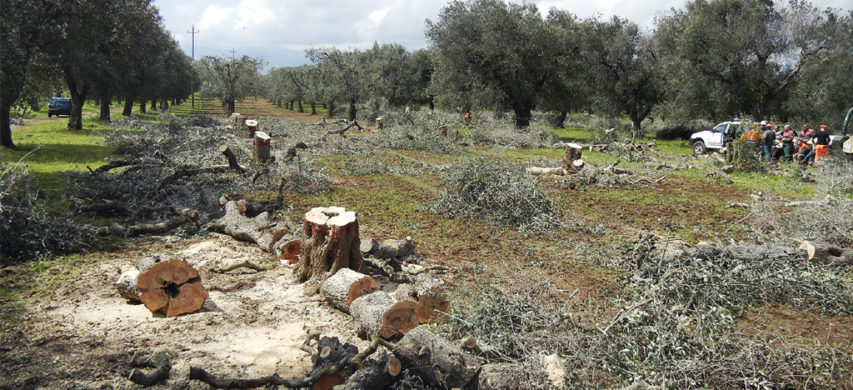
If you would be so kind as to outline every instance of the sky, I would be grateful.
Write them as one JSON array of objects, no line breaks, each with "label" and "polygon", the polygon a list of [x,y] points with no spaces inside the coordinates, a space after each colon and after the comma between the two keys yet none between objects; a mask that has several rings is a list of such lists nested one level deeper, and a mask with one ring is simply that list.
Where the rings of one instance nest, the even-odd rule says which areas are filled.
[{"label": "sky", "polygon": [[[303,50],[313,47],[332,46],[340,49],[369,48],[374,42],[403,44],[410,51],[426,47],[428,43],[424,35],[426,19],[436,20],[440,9],[448,2],[444,0],[362,0],[352,1],[330,0],[325,1],[261,0],[154,0],[165,26],[187,54],[192,54],[192,27],[199,32],[195,36],[195,59],[208,55],[222,57],[247,55],[264,58],[267,68],[298,65],[308,63]],[[535,3],[544,16],[551,7],[567,10],[581,18],[593,17],[608,18],[615,15],[631,20],[648,29],[653,27],[655,17],[673,8],[682,8],[688,0],[553,0],[549,1],[527,1]],[[820,8],[831,7],[846,10],[853,8],[853,0],[812,0],[813,4]]]}]

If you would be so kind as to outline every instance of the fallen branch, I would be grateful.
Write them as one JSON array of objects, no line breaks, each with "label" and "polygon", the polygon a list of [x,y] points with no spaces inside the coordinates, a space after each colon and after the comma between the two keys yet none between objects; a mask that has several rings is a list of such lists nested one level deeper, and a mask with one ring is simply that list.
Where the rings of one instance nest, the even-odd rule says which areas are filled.
[{"label": "fallen branch", "polygon": [[241,268],[246,268],[257,271],[265,271],[266,269],[265,267],[258,265],[247,260],[242,262],[225,267],[212,270],[213,272],[220,273],[225,273]]},{"label": "fallen branch", "polygon": [[332,135],[336,134],[340,135],[345,138],[345,132],[353,127],[355,127],[360,131],[364,130],[363,129],[358,123],[355,119],[354,121],[350,122],[346,127],[340,130],[334,130],[328,131],[326,135]]},{"label": "fallen branch", "polygon": [[109,226],[101,227],[95,230],[96,233],[103,236],[112,234],[128,236],[135,236],[147,234],[160,234],[168,232],[186,223],[194,223],[199,217],[198,212],[194,210],[187,210],[182,215],[163,222],[151,224],[139,224],[126,227],[116,224]]},{"label": "fallen branch", "polygon": [[231,151],[227,145],[223,145],[218,149],[226,158],[228,162],[230,168],[240,173],[244,173],[245,169],[241,166],[240,166],[238,162],[235,154]]},{"label": "fallen branch", "polygon": [[303,142],[298,142],[298,143],[288,149],[284,157],[284,161],[291,161],[296,157],[297,153],[297,149],[308,149],[308,145]]},{"label": "fallen branch", "polygon": [[[327,366],[302,379],[286,379],[281,377],[277,374],[258,378],[243,379],[231,378],[218,378],[210,374],[203,369],[195,367],[190,367],[189,379],[199,380],[214,388],[246,389],[272,385],[294,388],[308,387],[326,376],[339,372],[348,366],[360,364],[365,358],[374,353],[381,342],[379,337],[374,337],[369,347],[355,355],[332,365]],[[382,344],[388,346],[386,342]]]}]

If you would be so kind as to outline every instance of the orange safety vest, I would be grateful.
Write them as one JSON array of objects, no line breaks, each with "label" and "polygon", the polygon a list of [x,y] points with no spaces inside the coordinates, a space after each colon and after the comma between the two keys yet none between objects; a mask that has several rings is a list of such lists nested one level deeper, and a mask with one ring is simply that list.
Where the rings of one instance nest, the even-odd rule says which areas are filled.
[{"label": "orange safety vest", "polygon": [[749,129],[749,130],[743,133],[740,138],[743,140],[756,141],[757,141],[761,139],[761,135],[757,130],[753,129]]}]

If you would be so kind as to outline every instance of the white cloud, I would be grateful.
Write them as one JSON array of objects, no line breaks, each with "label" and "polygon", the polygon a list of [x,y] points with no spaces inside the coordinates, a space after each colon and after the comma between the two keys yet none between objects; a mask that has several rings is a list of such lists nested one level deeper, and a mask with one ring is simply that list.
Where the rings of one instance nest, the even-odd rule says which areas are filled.
[{"label": "white cloud", "polygon": [[[305,63],[304,49],[319,46],[334,46],[344,49],[369,47],[375,42],[399,43],[412,50],[428,46],[424,32],[426,19],[435,20],[447,0],[377,0],[309,2],[301,0],[155,0],[167,28],[179,42],[182,48],[189,54],[191,38],[189,32],[192,25],[202,32],[196,36],[196,58],[205,55],[227,56],[234,49],[237,55],[263,56],[271,66],[284,66]],[[543,16],[553,7],[569,11],[581,18],[597,17],[606,18],[616,15],[633,21],[646,28],[652,28],[655,16],[670,9],[683,7],[688,0],[542,0],[534,1]],[[820,8],[829,6],[848,10],[853,7],[853,0],[812,0]],[[518,3],[524,0],[510,0]]]}]

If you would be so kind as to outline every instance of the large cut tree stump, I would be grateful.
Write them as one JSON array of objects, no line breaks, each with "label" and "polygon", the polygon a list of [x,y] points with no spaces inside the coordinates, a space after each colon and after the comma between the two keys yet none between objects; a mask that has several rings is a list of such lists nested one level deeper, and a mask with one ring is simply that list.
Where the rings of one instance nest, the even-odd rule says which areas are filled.
[{"label": "large cut tree stump", "polygon": [[354,300],[364,295],[369,294],[375,291],[377,287],[373,278],[367,275],[352,270],[348,268],[343,268],[336,273],[325,280],[321,286],[321,291],[330,305],[349,314],[349,308]]},{"label": "large cut tree stump", "polygon": [[305,235],[302,245],[302,257],[296,270],[299,282],[304,282],[314,278],[323,279],[343,268],[349,268],[356,271],[360,271],[363,260],[360,249],[359,228],[355,212],[346,210],[341,207],[316,207],[306,213],[303,226]]},{"label": "large cut tree stump", "polygon": [[360,297],[354,300],[349,308],[355,322],[357,335],[366,340],[378,335],[385,339],[392,339],[398,336],[403,335],[418,326],[418,317],[415,311],[416,303],[411,301],[405,301],[395,302],[386,292],[378,291]]},{"label": "large cut tree stump", "polygon": [[194,312],[200,309],[208,296],[208,291],[202,286],[200,276],[197,270],[184,261],[179,259],[156,263],[147,271],[140,274],[137,280],[138,288],[141,293],[140,300],[152,313],[160,313],[170,317]]}]

